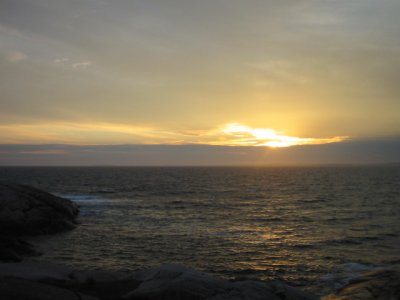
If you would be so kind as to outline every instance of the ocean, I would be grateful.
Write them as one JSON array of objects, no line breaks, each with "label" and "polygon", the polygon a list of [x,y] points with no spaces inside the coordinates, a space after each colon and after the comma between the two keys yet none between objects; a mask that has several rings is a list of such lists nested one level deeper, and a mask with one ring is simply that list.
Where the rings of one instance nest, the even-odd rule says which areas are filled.
[{"label": "ocean", "polygon": [[320,295],[333,291],[364,270],[400,264],[400,166],[327,166],[323,167],[149,167],[0,167],[0,179],[32,185],[79,203],[81,209],[78,229],[58,235],[37,237],[32,240],[45,254],[34,259],[56,262],[87,269],[135,270],[167,263],[178,263],[227,278],[248,278],[264,280],[283,280]]}]

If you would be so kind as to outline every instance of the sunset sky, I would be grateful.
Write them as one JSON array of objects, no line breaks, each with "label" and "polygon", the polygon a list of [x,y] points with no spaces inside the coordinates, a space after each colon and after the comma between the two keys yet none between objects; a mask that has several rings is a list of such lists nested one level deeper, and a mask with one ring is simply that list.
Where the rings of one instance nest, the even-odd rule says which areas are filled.
[{"label": "sunset sky", "polygon": [[[350,146],[334,157],[322,155],[317,163],[345,163],[358,162],[356,152],[366,148],[350,145],[368,143],[375,152],[365,152],[364,162],[400,162],[395,154],[400,148],[400,0],[282,0],[278,1],[260,0],[140,0],[0,0],[0,164],[80,164],[85,161],[74,156],[76,147],[91,147],[94,157],[105,151],[117,157],[120,145],[144,145],[157,150],[153,156],[146,156],[148,164],[179,164],[180,150],[191,155],[185,164],[217,164],[215,153],[247,152],[245,160],[236,155],[226,164],[252,163],[261,158],[253,152],[287,152],[287,148],[318,149]],[[307,163],[306,154],[297,160],[294,151],[292,155],[272,162]],[[130,156],[117,162],[119,164],[143,164],[132,160],[135,151],[124,148]],[[166,145],[174,158],[163,160]],[[105,164],[107,157],[90,162]],[[193,149],[201,149],[199,157]]]}]

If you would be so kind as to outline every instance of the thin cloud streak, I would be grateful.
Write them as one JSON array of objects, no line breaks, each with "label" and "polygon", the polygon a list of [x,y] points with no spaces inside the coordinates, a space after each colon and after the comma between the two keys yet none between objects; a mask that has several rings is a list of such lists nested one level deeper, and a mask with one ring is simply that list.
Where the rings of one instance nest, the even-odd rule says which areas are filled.
[{"label": "thin cloud streak", "polygon": [[72,67],[77,70],[84,70],[86,69],[93,64],[91,61],[84,61],[82,62],[73,63],[72,66]]},{"label": "thin cloud streak", "polygon": [[63,155],[68,154],[68,152],[64,150],[58,149],[46,149],[42,150],[37,150],[29,151],[23,150],[15,153],[20,154],[37,155]]},{"label": "thin cloud streak", "polygon": [[22,61],[27,59],[27,55],[24,53],[20,51],[15,50],[7,53],[5,58],[6,60],[7,61],[11,63],[18,63]]},{"label": "thin cloud streak", "polygon": [[284,135],[278,133],[271,129],[253,128],[235,123],[228,124],[217,128],[200,130],[188,130],[184,131],[176,130],[168,130],[157,128],[134,126],[120,124],[98,123],[89,124],[81,123],[47,123],[43,124],[38,124],[0,125],[0,137],[4,143],[26,143],[26,141],[37,144],[46,143],[96,144],[158,144],[175,145],[196,144],[230,146],[255,146],[278,147],[288,147],[297,145],[320,144],[324,144],[344,141],[348,137],[318,138],[304,138]]},{"label": "thin cloud streak", "polygon": [[235,123],[227,125],[223,130],[224,133],[232,137],[230,145],[235,146],[257,146],[280,147],[287,147],[301,145],[314,145],[341,142],[349,138],[346,136],[339,136],[331,138],[305,138],[289,136],[277,133],[275,130],[267,128],[253,128]]}]

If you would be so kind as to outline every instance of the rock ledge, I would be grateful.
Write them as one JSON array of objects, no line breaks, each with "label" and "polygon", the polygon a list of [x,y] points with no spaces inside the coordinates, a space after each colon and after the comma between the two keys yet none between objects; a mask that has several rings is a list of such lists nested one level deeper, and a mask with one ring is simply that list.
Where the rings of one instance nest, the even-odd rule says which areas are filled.
[{"label": "rock ledge", "polygon": [[[24,287],[35,289],[37,299],[46,299],[47,293],[56,293],[56,289],[65,299],[137,300],[266,300],[318,300],[314,296],[280,282],[267,282],[250,280],[238,281],[230,281],[213,277],[205,273],[178,265],[163,265],[159,267],[125,274],[100,271],[80,271],[57,265],[24,262],[16,263],[0,264],[0,295],[1,299],[11,295],[21,300],[30,299]],[[12,284],[21,288],[15,289],[7,288],[6,284]],[[2,290],[1,282],[4,282]]]},{"label": "rock ledge", "polygon": [[79,212],[78,205],[69,200],[61,198],[41,190],[25,185],[10,183],[0,182],[0,261],[17,261],[21,260],[21,255],[26,255],[37,254],[33,247],[28,243],[20,238],[24,236],[30,236],[44,234],[51,234],[75,228],[76,224],[75,220]]}]

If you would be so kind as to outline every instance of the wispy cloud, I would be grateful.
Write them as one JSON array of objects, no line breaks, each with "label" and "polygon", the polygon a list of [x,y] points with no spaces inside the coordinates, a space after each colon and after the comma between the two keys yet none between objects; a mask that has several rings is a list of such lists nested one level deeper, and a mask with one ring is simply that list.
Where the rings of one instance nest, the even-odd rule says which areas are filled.
[{"label": "wispy cloud", "polygon": [[41,150],[29,150],[31,151],[25,150],[17,152],[19,154],[38,155],[64,155],[68,153],[66,150],[56,149],[45,149]]},{"label": "wispy cloud", "polygon": [[26,59],[27,59],[27,55],[21,51],[15,50],[7,53],[5,57],[6,61],[13,63],[17,63],[22,61]]},{"label": "wispy cloud", "polygon": [[[388,0],[342,1],[341,6],[335,1],[188,1],[183,5],[181,0],[151,1],[56,1],[52,0],[24,1],[2,0],[0,4],[0,108],[0,124],[49,122],[53,120],[72,122],[84,120],[129,124],[150,124],[155,127],[151,134],[158,137],[144,139],[140,134],[116,131],[101,138],[102,127],[91,130],[62,129],[52,123],[30,128],[40,139],[97,143],[133,142],[137,141],[179,143],[225,143],[237,137],[233,135],[209,132],[208,128],[234,121],[256,128],[267,127],[300,137],[333,137],[337,135],[366,136],[398,133],[400,126],[400,87],[398,83],[400,48],[398,12],[400,8],[400,1]],[[6,140],[33,141],[30,135],[11,135],[13,128]],[[182,135],[181,128],[201,128]],[[19,50],[11,56],[6,60],[6,51]]]},{"label": "wispy cloud", "polygon": [[6,125],[0,126],[0,130],[4,133],[4,137],[0,132],[0,137],[3,143],[61,143],[84,144],[156,144],[175,145],[196,144],[230,146],[251,146],[280,147],[287,147],[299,145],[324,144],[339,142],[346,140],[348,137],[340,136],[325,138],[308,138],[288,136],[271,129],[259,128],[252,128],[241,124],[233,123],[216,128],[209,129],[187,130],[178,130],[126,125],[122,124],[102,123],[47,123],[45,124],[34,124],[30,125],[24,124],[10,126]]},{"label": "wispy cloud", "polygon": [[73,63],[72,66],[74,69],[79,70],[84,70],[86,69],[93,64],[91,61],[83,61],[81,62]]},{"label": "wispy cloud", "polygon": [[16,29],[11,27],[5,26],[2,24],[0,24],[0,33],[7,35],[16,37],[20,38],[24,38],[25,37],[21,32]]},{"label": "wispy cloud", "polygon": [[330,138],[307,138],[283,135],[272,129],[266,128],[253,128],[236,123],[226,125],[222,132],[230,137],[227,142],[234,146],[266,146],[275,148],[286,147],[301,145],[309,145],[326,144],[344,141],[349,138],[346,136],[338,136]]},{"label": "wispy cloud", "polygon": [[306,84],[310,82],[310,78],[309,78],[299,70],[299,66],[290,61],[280,60],[269,60],[271,61],[251,62],[244,65],[258,71],[263,75],[255,83],[255,85],[275,85],[279,82],[286,82],[284,83],[290,82],[298,84]]},{"label": "wispy cloud", "polygon": [[66,57],[62,57],[60,58],[54,59],[53,62],[56,65],[74,69],[75,70],[84,70],[93,65],[93,62],[91,61],[75,61],[70,58]]},{"label": "wispy cloud", "polygon": [[61,64],[66,63],[71,59],[64,57],[62,58],[58,58],[53,60],[55,61],[52,61],[56,64]]}]

